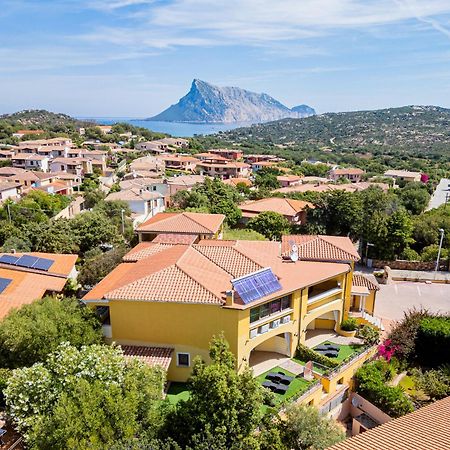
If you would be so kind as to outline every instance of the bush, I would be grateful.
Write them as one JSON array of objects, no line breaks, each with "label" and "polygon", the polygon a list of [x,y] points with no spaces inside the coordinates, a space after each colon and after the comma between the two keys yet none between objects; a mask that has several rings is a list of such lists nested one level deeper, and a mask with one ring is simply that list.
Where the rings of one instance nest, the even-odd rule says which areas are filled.
[{"label": "bush", "polygon": [[9,369],[4,368],[0,368],[0,406],[4,406],[4,397],[3,392],[7,385],[7,382],[12,373],[13,372]]},{"label": "bush", "polygon": [[448,366],[438,369],[434,369],[424,372],[418,369],[413,370],[413,376],[417,387],[424,391],[432,400],[438,400],[446,397],[450,395],[450,367]]},{"label": "bush", "polygon": [[433,316],[424,318],[420,321],[416,338],[416,354],[417,358],[420,363],[430,367],[437,367],[450,361],[450,317],[442,316]]},{"label": "bush", "polygon": [[302,360],[307,361],[313,361],[323,365],[330,368],[336,368],[341,363],[337,361],[325,356],[320,354],[312,349],[300,343],[297,348],[297,357]]},{"label": "bush", "polygon": [[392,375],[388,368],[389,364],[377,361],[376,362],[364,365],[355,373],[356,391],[369,401],[392,417],[396,418],[413,411],[413,404],[407,397],[401,388],[397,386],[393,387],[385,384],[386,380]]},{"label": "bush", "polygon": [[377,329],[369,325],[364,325],[358,329],[357,336],[358,338],[363,339],[365,345],[370,345],[370,346],[378,344],[378,343],[380,339],[380,331]]},{"label": "bush", "polygon": [[349,318],[342,321],[340,327],[342,330],[351,332],[356,330],[358,325],[356,319],[354,318]]},{"label": "bush", "polygon": [[402,259],[410,261],[418,261],[420,260],[420,256],[415,250],[410,248],[411,247],[408,247],[404,249],[402,255],[401,253],[400,259]]}]

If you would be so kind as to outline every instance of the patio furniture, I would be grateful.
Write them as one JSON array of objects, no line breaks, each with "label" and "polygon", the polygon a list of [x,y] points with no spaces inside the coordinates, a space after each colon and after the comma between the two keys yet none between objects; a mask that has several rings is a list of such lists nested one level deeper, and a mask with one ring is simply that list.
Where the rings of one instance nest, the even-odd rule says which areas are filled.
[{"label": "patio furniture", "polygon": [[281,372],[278,372],[279,376],[280,382],[281,383],[285,385],[289,385],[295,377],[289,376]]},{"label": "patio furniture", "polygon": [[275,393],[281,394],[285,394],[287,392],[288,388],[288,385],[278,384],[275,389]]},{"label": "patio furniture", "polygon": [[274,372],[270,372],[270,373],[266,375],[266,379],[270,380],[275,381],[275,382],[280,380],[280,376],[279,373]]},{"label": "patio furniture", "polygon": [[270,381],[266,381],[262,383],[262,386],[266,388],[271,390],[274,393],[279,385]]},{"label": "patio furniture", "polygon": [[326,351],[322,353],[323,355],[328,357],[335,358],[337,357],[339,352],[337,351]]},{"label": "patio furniture", "polygon": [[0,429],[0,445],[6,445],[2,438],[7,432],[5,429],[1,428]]}]

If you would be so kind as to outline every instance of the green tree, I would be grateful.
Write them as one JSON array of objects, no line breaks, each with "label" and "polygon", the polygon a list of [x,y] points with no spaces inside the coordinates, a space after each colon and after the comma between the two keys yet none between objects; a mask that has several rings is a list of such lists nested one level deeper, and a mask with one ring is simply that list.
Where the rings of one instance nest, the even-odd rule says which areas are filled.
[{"label": "green tree", "polygon": [[33,239],[33,250],[41,252],[74,254],[78,253],[79,249],[77,238],[72,232],[71,221],[63,218],[51,221],[40,224],[34,227],[30,237]]},{"label": "green tree", "polygon": [[164,383],[164,375],[162,369],[153,369],[136,361],[127,363],[120,349],[112,346],[98,345],[86,346],[78,350],[64,342],[50,355],[45,363],[39,363],[27,368],[16,369],[8,380],[5,393],[8,410],[19,431],[23,434],[29,448],[35,450],[55,450],[87,448],[106,450],[121,441],[127,441],[145,432],[146,436],[155,436],[162,424],[162,395]]},{"label": "green tree", "polygon": [[279,188],[280,184],[276,177],[281,173],[279,169],[268,167],[264,167],[258,171],[255,176],[255,185],[259,188],[264,188],[269,190],[273,190]]},{"label": "green tree", "polygon": [[248,228],[257,232],[272,240],[280,240],[282,235],[288,233],[290,226],[288,221],[285,217],[278,213],[271,211],[265,211],[250,219],[247,225]]},{"label": "green tree", "polygon": [[423,212],[428,204],[430,199],[430,195],[427,190],[427,186],[420,182],[418,183],[407,183],[405,187],[399,190],[398,193],[400,199],[406,209],[412,214],[417,215]]},{"label": "green tree", "polygon": [[100,324],[92,310],[80,305],[77,300],[68,298],[60,301],[50,296],[26,306],[12,311],[0,322],[0,358],[3,366],[13,368],[31,365],[36,362],[44,360],[48,354],[54,351],[61,342],[69,342],[77,347],[82,345],[101,342],[102,338]]},{"label": "green tree", "polygon": [[[421,253],[420,254],[420,258],[422,261],[426,261],[430,262],[435,261],[437,260],[437,256],[439,252],[439,245],[437,244],[433,244],[423,248]],[[443,259],[447,259],[449,255],[449,250],[445,249],[447,248],[442,248],[441,251],[440,258]]]},{"label": "green tree", "polygon": [[[176,409],[167,422],[169,435],[176,439],[181,446],[194,446],[201,441],[203,446],[214,436],[214,443],[220,443],[218,448],[231,449],[241,449],[253,447],[242,447],[242,443],[252,441],[254,431],[260,422],[263,395],[262,388],[248,369],[241,374],[237,373],[235,367],[235,359],[223,337],[217,337],[212,340],[210,347],[211,364],[207,365],[199,359],[195,361],[193,370],[190,380],[191,389],[188,401],[178,403]],[[217,448],[213,446],[203,448]],[[183,433],[178,432],[183,429]]]},{"label": "green tree", "polygon": [[344,439],[345,434],[339,427],[335,421],[320,414],[317,408],[300,405],[290,405],[286,411],[286,420],[282,424],[282,439],[288,449],[297,450],[322,450]]}]

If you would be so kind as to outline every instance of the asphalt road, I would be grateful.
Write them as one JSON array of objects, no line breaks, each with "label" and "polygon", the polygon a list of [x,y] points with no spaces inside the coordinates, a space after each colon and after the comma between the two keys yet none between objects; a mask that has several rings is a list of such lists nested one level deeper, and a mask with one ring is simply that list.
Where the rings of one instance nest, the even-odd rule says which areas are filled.
[{"label": "asphalt road", "polygon": [[450,201],[450,179],[441,179],[434,192],[430,200],[427,210],[431,209],[436,208],[445,203],[447,193],[449,196],[449,203]]},{"label": "asphalt road", "polygon": [[429,284],[414,282],[393,282],[392,284],[384,285],[380,285],[380,290],[376,296],[375,315],[383,319],[392,320],[401,320],[404,312],[415,307],[418,308],[422,307],[433,312],[450,312],[450,284]]}]

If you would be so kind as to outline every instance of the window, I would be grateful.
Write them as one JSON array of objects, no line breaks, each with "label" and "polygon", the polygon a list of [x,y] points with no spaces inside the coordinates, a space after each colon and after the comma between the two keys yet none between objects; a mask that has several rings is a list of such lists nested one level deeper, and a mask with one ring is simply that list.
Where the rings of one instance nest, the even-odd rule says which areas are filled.
[{"label": "window", "polygon": [[177,366],[182,367],[189,367],[190,365],[190,354],[188,353],[177,353]]},{"label": "window", "polygon": [[250,321],[251,323],[256,321],[259,320],[260,316],[260,308],[258,307],[256,308],[251,309],[250,314]]},{"label": "window", "polygon": [[281,309],[281,300],[279,299],[270,303],[270,306],[271,314],[274,314],[280,311]]},{"label": "window", "polygon": [[281,299],[281,308],[282,310],[290,308],[290,297],[288,296],[286,296]]},{"label": "window", "polygon": [[290,296],[286,296],[281,298],[254,308],[250,309],[250,324],[264,318],[268,317],[273,314],[277,314],[279,312],[283,310],[289,309],[291,305],[291,300]]}]

